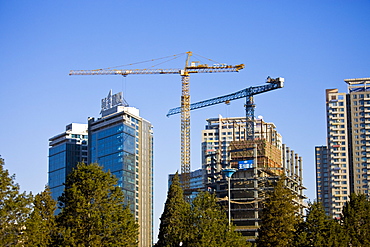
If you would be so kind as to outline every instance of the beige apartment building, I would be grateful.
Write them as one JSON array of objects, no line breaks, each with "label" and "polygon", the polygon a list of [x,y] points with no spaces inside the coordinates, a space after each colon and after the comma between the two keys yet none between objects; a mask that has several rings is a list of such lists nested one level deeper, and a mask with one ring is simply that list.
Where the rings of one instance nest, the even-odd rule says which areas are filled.
[{"label": "beige apartment building", "polygon": [[368,194],[368,170],[370,167],[370,78],[360,78],[356,79],[348,79],[344,80],[348,85],[348,93],[341,93],[336,89],[326,89],[326,96],[327,128],[327,146],[315,146],[316,168],[317,194],[317,199],[323,203],[327,214],[339,218],[344,204],[348,200],[351,193],[361,193]]}]

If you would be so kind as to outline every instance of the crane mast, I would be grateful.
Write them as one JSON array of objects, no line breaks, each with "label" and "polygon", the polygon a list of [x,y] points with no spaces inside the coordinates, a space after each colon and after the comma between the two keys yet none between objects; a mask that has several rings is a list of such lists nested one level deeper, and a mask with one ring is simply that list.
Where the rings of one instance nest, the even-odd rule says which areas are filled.
[{"label": "crane mast", "polygon": [[[182,84],[181,107],[181,180],[184,191],[186,195],[190,188],[190,172],[191,168],[190,163],[190,83],[189,73],[187,71],[189,60],[192,54],[191,52],[187,52],[187,57],[184,70],[181,74],[182,78]],[[187,194],[186,197],[188,199]]]},{"label": "crane mast", "polygon": [[244,64],[234,65],[217,64],[209,67],[207,64],[197,64],[192,62],[189,66],[190,57],[194,54],[190,51],[186,52],[187,56],[184,68],[182,69],[108,69],[86,70],[71,70],[69,75],[120,75],[125,76],[129,75],[150,74],[180,74],[181,76],[182,89],[180,110],[181,114],[181,176],[182,184],[185,194],[189,191],[190,185],[190,73],[204,73],[227,72],[237,72],[244,68]]}]

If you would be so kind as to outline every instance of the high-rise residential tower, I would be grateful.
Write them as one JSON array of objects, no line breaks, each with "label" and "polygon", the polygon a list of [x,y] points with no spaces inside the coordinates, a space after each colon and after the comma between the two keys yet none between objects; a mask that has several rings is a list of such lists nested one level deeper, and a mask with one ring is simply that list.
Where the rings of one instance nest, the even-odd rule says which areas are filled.
[{"label": "high-rise residential tower", "polygon": [[66,126],[66,131],[49,139],[49,153],[48,184],[51,191],[51,195],[54,200],[57,200],[59,196],[61,196],[64,190],[64,185],[66,177],[79,162],[87,162],[88,153],[87,149],[88,143],[88,135],[87,124],[72,123]]},{"label": "high-rise residential tower", "polygon": [[326,215],[327,214],[328,215],[332,214],[329,212],[330,205],[329,201],[330,177],[328,158],[328,151],[327,146],[316,146],[315,148],[316,166],[316,180],[317,200],[320,201],[324,206]]},{"label": "high-rise residential tower", "polygon": [[336,89],[326,89],[326,96],[327,128],[327,146],[319,146],[315,148],[316,164],[317,196],[318,201],[323,202],[326,212],[334,217],[340,217],[341,211],[344,204],[349,198],[350,193],[369,193],[368,184],[368,169],[370,169],[370,82],[370,78],[345,79],[344,81],[348,84],[348,93],[341,93]]}]

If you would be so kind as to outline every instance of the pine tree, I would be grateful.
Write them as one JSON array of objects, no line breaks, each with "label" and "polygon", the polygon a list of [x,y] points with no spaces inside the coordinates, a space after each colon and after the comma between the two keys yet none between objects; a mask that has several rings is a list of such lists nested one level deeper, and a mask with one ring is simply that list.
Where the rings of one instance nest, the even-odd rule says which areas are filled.
[{"label": "pine tree", "polygon": [[26,227],[25,232],[26,237],[25,244],[28,246],[37,246],[41,247],[46,246],[52,246],[52,238],[56,231],[56,225],[54,213],[56,208],[56,201],[52,200],[51,193],[47,186],[44,191],[36,195],[34,199],[33,206],[33,210],[29,218],[26,223]]},{"label": "pine tree", "polygon": [[326,215],[323,205],[319,202],[309,203],[309,205],[305,221],[301,223],[295,237],[296,243],[293,245],[302,247],[315,246],[347,246],[343,233],[342,226],[334,219]]},{"label": "pine tree", "polygon": [[117,179],[108,172],[104,172],[98,164],[92,164],[88,165],[81,163],[66,177],[65,190],[59,200],[59,205],[61,212],[57,218],[57,222],[59,231],[59,238],[56,242],[61,246],[88,246],[92,247],[99,246],[137,246],[138,230],[138,226],[129,208],[124,206],[124,196],[121,188],[117,186]]},{"label": "pine tree", "polygon": [[356,194],[354,193],[350,195],[350,201],[346,203],[343,208],[341,220],[343,225],[345,229],[350,242],[350,246],[370,246],[370,202],[366,198],[365,194]]},{"label": "pine tree", "polygon": [[156,246],[161,247],[166,247],[179,246],[181,242],[183,246],[189,246],[189,239],[191,239],[189,225],[190,227],[190,206],[184,199],[183,191],[180,184],[178,173],[177,172],[173,178],[172,183],[168,191],[167,198],[165,204],[164,210],[161,216],[160,220],[161,220],[157,243]]},{"label": "pine tree", "polygon": [[25,228],[25,222],[30,212],[30,207],[32,200],[32,194],[20,193],[19,190],[19,185],[14,182],[15,176],[9,176],[8,170],[4,169],[4,162],[2,158],[0,158],[0,246],[22,246],[23,238],[23,232]]},{"label": "pine tree", "polygon": [[281,177],[278,181],[273,190],[267,193],[261,218],[261,226],[258,231],[258,237],[256,240],[257,246],[270,247],[280,246],[279,247],[291,246],[299,219],[296,214],[298,210],[298,206],[293,202],[294,196],[291,191],[284,186],[285,182],[285,177]]},{"label": "pine tree", "polygon": [[340,223],[337,219],[331,219],[328,223],[328,228],[329,230],[327,236],[326,234],[327,242],[327,246],[330,247],[345,247],[349,246],[349,239],[346,233],[346,230]]},{"label": "pine tree", "polygon": [[234,231],[235,227],[233,225],[229,226],[228,219],[225,212],[217,202],[216,197],[207,192],[202,192],[197,195],[197,197],[193,200],[191,209],[192,223],[191,246],[204,247],[229,247],[246,246],[246,240],[244,240],[240,233]]}]

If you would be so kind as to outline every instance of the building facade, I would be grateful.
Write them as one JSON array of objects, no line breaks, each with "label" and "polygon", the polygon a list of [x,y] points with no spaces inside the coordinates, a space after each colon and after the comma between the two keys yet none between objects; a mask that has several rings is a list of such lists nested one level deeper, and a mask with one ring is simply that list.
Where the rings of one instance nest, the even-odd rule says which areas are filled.
[{"label": "building facade", "polygon": [[[190,174],[190,183],[189,200],[191,201],[197,196],[200,191],[204,191],[205,190],[204,177],[203,178],[204,173],[202,169],[198,169],[194,171],[191,171]],[[176,175],[174,174],[170,174],[168,177],[168,188],[171,186],[173,178]],[[179,174],[180,182],[181,180],[181,174]]]},{"label": "building facade", "polygon": [[88,128],[87,124],[72,123],[66,126],[66,131],[49,139],[49,154],[48,161],[49,165],[48,170],[48,184],[50,188],[52,198],[57,201],[59,196],[61,196],[64,190],[64,185],[66,177],[79,162],[87,162],[88,154]]},{"label": "building facade", "polygon": [[329,198],[330,192],[330,188],[331,184],[330,179],[331,178],[329,169],[328,156],[328,151],[327,146],[317,146],[316,145],[315,150],[316,176],[316,184],[317,200],[321,202],[324,206],[325,212],[328,215],[332,214],[329,210],[331,205],[329,200],[332,200]]},{"label": "building facade", "polygon": [[[228,168],[231,153],[228,151],[232,142],[244,141],[247,139],[246,122],[246,118],[244,117],[223,118],[221,115],[219,118],[215,118],[207,119],[207,124],[202,132],[202,166],[205,173],[205,184],[211,182],[215,179],[213,173],[215,172],[219,174],[222,168]],[[282,137],[276,130],[276,126],[272,123],[266,123],[261,119],[257,119],[254,124],[254,129],[255,139],[261,139],[266,140],[281,150],[282,146]],[[215,166],[216,162],[218,166]]]},{"label": "building facade", "polygon": [[370,138],[370,78],[344,79],[348,86],[348,92],[344,93],[338,92],[338,89],[326,89],[326,96],[327,134],[327,145],[315,147],[316,163],[317,199],[323,203],[326,210],[329,214],[336,218],[340,217],[341,211],[344,204],[349,198],[350,193],[363,193],[368,195],[369,191],[368,186],[368,169],[370,169]]},{"label": "building facade", "polygon": [[[89,162],[101,164],[107,172],[108,170],[118,178],[118,186],[122,188],[125,196],[125,204],[129,206],[134,215],[139,225],[139,246],[152,246],[153,242],[153,136],[152,125],[146,120],[139,116],[139,110],[136,108],[113,104],[107,107],[102,107],[101,118],[97,119],[89,118],[88,123],[89,145]],[[105,100],[110,102],[110,99]]]}]

